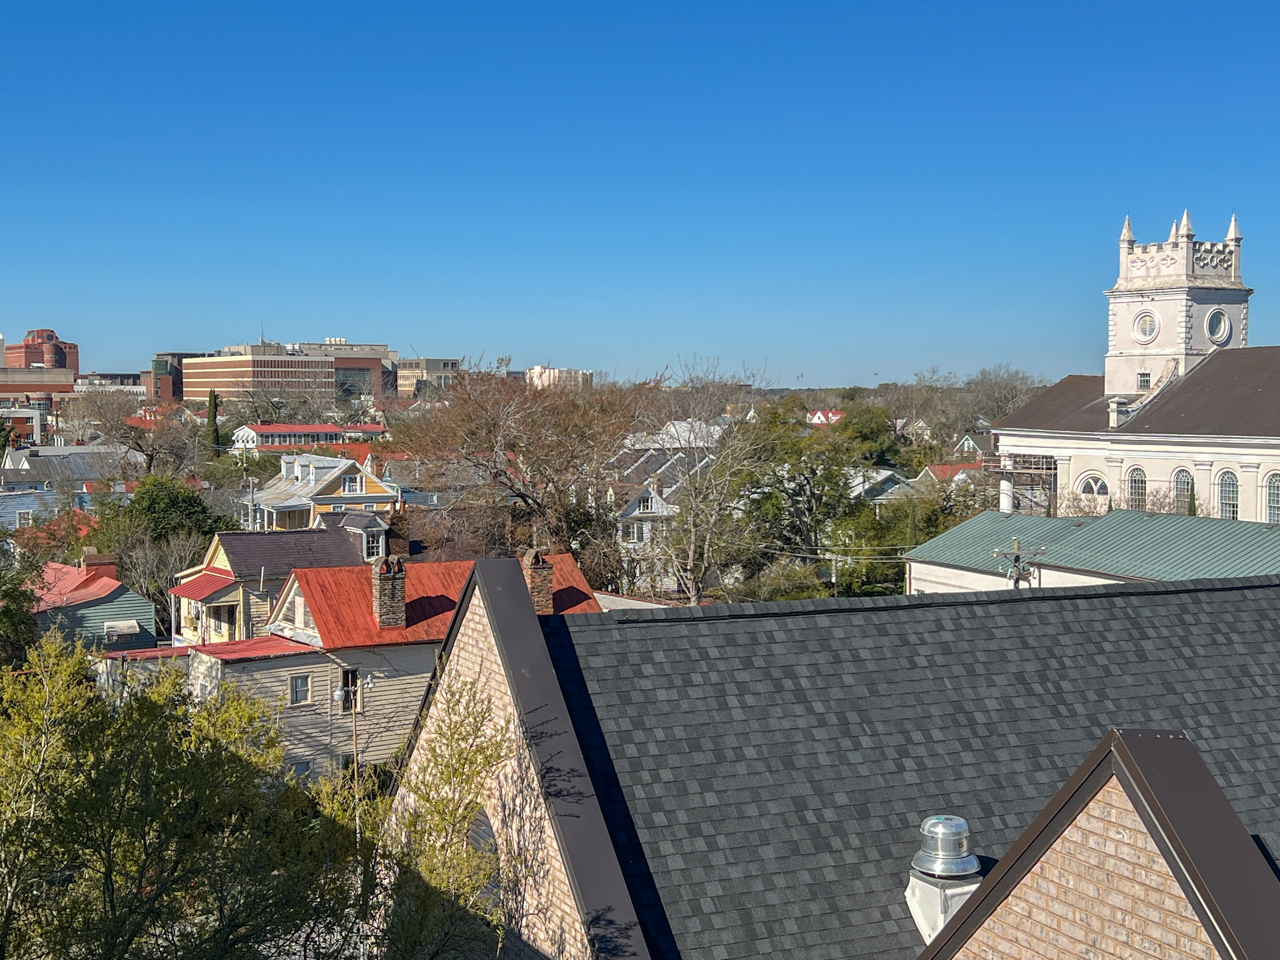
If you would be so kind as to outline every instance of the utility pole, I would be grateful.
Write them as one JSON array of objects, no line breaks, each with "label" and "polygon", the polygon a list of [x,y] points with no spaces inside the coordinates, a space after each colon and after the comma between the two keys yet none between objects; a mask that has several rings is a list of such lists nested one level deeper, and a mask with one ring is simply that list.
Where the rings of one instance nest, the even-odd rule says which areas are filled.
[{"label": "utility pole", "polygon": [[1041,547],[1028,549],[1024,551],[1021,547],[1019,538],[1015,537],[1013,541],[1013,546],[1011,550],[993,550],[993,558],[1003,558],[1011,564],[1010,568],[1006,573],[1007,578],[1012,581],[1014,590],[1019,589],[1024,581],[1030,586],[1034,564],[1030,559],[1045,554],[1045,548]]}]

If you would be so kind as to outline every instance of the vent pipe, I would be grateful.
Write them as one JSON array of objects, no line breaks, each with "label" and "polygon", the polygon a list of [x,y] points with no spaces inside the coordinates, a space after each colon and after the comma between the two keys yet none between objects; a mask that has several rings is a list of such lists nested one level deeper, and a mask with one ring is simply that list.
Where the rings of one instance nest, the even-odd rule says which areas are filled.
[{"label": "vent pipe", "polygon": [[912,858],[905,898],[918,929],[926,944],[932,941],[980,884],[982,870],[979,860],[971,851],[969,825],[962,817],[949,815],[928,817],[920,826],[921,841],[919,849]]}]

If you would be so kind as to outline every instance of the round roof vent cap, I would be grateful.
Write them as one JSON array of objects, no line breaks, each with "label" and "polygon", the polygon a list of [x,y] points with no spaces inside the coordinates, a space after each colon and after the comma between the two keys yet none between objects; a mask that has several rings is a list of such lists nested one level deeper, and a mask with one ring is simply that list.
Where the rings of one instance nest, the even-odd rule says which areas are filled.
[{"label": "round roof vent cap", "polygon": [[970,848],[970,830],[966,819],[953,815],[940,815],[926,818],[920,825],[921,847],[912,860],[912,867],[921,872],[936,877],[960,877],[979,873],[980,865]]}]

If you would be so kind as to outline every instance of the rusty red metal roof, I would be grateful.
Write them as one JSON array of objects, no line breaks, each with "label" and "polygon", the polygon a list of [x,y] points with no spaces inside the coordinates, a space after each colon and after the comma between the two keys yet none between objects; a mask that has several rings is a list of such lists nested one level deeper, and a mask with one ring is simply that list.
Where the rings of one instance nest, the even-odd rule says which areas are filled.
[{"label": "rusty red metal roof", "polygon": [[174,587],[170,588],[169,593],[174,596],[194,600],[202,600],[216,592],[232,585],[235,581],[230,576],[225,577],[214,573],[204,572]]},{"label": "rusty red metal roof", "polygon": [[57,608],[71,606],[107,597],[123,585],[120,581],[90,569],[86,571],[74,566],[51,562],[43,568],[43,584],[36,590],[37,602],[34,609],[37,613]]},{"label": "rusty red metal roof", "polygon": [[321,654],[322,650],[314,646],[275,636],[270,636],[189,646],[190,651],[204,654],[224,662],[236,662],[305,654]]},{"label": "rusty red metal roof", "polygon": [[[444,639],[459,598],[473,567],[473,561],[406,563],[406,625],[402,627],[377,628],[372,608],[370,567],[366,564],[344,567],[299,569],[294,571],[325,650],[399,643],[437,642]],[[545,559],[553,564],[553,599],[555,614],[602,611],[571,554],[547,555]]]}]

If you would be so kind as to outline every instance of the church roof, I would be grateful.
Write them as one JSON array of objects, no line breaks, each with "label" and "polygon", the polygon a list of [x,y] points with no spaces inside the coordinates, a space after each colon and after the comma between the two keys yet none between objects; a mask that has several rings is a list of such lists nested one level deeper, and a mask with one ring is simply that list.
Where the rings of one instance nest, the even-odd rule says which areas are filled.
[{"label": "church roof", "polygon": [[[1261,346],[1218,350],[1158,393],[1114,433],[1122,434],[1257,437],[1280,438],[1280,346]],[[1058,382],[1020,408],[997,422],[994,429],[1019,429],[1099,433],[1108,430],[1108,407],[1103,376],[1071,375]]]},{"label": "church roof", "polygon": [[1108,406],[1104,394],[1105,377],[1098,375],[1070,375],[1051,386],[1024,405],[996,422],[992,427],[998,432],[1001,428],[1083,432],[1095,432],[1108,429]]},{"label": "church roof", "polygon": [[1193,368],[1189,374],[1172,383],[1120,429],[1121,433],[1280,437],[1280,345],[1219,350]]}]

